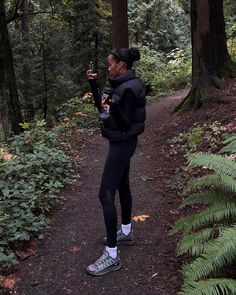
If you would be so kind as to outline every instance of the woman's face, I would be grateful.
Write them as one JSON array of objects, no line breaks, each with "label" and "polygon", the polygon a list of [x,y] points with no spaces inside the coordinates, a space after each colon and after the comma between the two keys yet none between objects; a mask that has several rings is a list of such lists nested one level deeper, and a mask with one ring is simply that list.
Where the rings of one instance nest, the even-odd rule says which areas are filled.
[{"label": "woman's face", "polygon": [[125,69],[125,67],[124,62],[120,61],[119,62],[115,60],[112,54],[111,53],[108,57],[108,71],[110,75],[110,76],[115,77],[116,77],[124,73]]}]

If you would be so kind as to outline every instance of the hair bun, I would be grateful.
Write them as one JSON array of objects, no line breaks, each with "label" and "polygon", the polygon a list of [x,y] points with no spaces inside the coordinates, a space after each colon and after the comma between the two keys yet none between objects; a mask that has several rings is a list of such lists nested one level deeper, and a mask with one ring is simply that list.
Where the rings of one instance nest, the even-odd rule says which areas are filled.
[{"label": "hair bun", "polygon": [[140,53],[138,48],[132,47],[131,47],[129,51],[129,55],[132,61],[136,61],[140,60]]}]

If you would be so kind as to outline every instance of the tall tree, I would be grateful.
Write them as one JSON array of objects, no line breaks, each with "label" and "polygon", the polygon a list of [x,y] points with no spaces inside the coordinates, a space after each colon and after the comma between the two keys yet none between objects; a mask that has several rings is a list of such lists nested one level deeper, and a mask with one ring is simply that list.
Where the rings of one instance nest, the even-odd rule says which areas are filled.
[{"label": "tall tree", "polygon": [[30,34],[29,36],[29,31],[28,6],[28,0],[22,0],[20,7],[20,9],[22,13],[21,20],[22,45],[22,60],[21,89],[23,104],[24,113],[23,114],[24,116],[24,120],[28,122],[32,121],[34,118],[34,108],[32,98],[32,94],[29,87],[31,79],[31,69],[30,65],[31,55],[31,50],[29,40]]},{"label": "tall tree", "polygon": [[129,47],[128,23],[128,1],[126,0],[112,0],[112,44],[113,48],[118,48],[125,47],[123,48]]},{"label": "tall tree", "polygon": [[[16,81],[13,64],[13,56],[8,33],[4,1],[0,1],[0,50],[1,60],[2,64],[0,68],[1,70],[0,76],[1,84],[0,82],[1,90],[0,88],[1,109],[1,113],[2,119],[4,126],[5,137],[7,138],[11,133],[18,134],[21,132],[21,128],[19,124],[22,122],[22,118],[21,114],[17,88]],[[9,96],[4,90],[5,87],[9,90]]]},{"label": "tall tree", "polygon": [[129,18],[129,39],[131,43],[140,44],[147,46],[151,49],[154,49],[158,51],[163,51],[168,53],[175,48],[184,48],[190,44],[190,17],[185,12],[180,4],[172,0],[129,0],[128,12]]},{"label": "tall tree", "polygon": [[191,0],[191,12],[192,44],[192,87],[190,92],[184,100],[180,103],[174,111],[178,113],[190,108],[198,109],[210,96],[210,91],[212,87],[220,87],[219,78],[226,77],[231,77],[235,76],[235,66],[230,58],[227,47],[227,40],[225,30],[224,12],[223,5],[223,0],[217,0],[213,1],[209,0]]}]

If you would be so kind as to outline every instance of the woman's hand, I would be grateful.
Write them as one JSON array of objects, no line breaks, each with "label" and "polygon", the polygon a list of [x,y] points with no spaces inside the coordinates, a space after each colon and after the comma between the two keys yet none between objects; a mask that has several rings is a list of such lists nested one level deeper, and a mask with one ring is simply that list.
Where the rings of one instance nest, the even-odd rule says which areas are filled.
[{"label": "woman's hand", "polygon": [[92,80],[97,78],[97,73],[95,73],[91,70],[89,70],[86,72],[87,78],[87,79]]},{"label": "woman's hand", "polygon": [[101,103],[101,107],[107,112],[111,111],[110,110],[110,105],[106,103],[105,104],[105,100],[102,100]]}]

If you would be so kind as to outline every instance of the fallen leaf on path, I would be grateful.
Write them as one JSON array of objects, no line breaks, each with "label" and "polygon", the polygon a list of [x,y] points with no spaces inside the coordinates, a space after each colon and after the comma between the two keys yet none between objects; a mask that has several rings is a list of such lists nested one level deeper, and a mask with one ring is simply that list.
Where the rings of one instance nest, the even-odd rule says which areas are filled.
[{"label": "fallen leaf on path", "polygon": [[30,257],[36,256],[37,254],[36,250],[30,249],[27,251],[17,251],[17,254],[21,260],[24,260]]},{"label": "fallen leaf on path", "polygon": [[170,213],[174,215],[178,215],[179,213],[179,211],[177,210],[170,210]]},{"label": "fallen leaf on path", "polygon": [[137,215],[139,216],[135,216],[131,219],[134,220],[136,222],[142,221],[140,222],[147,221],[145,220],[151,216],[148,215]]},{"label": "fallen leaf on path", "polygon": [[80,247],[75,247],[77,246],[71,248],[68,250],[72,253],[79,253],[81,249]]},{"label": "fallen leaf on path", "polygon": [[140,178],[141,178],[141,180],[145,181],[149,180],[153,180],[155,178],[151,177],[150,177],[142,175]]},{"label": "fallen leaf on path", "polygon": [[0,276],[0,286],[6,289],[11,289],[11,291],[14,287],[16,283],[16,282],[20,280],[20,278],[15,275],[11,275],[7,276]]}]

